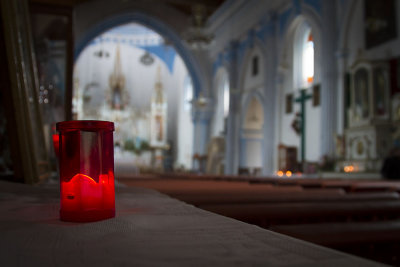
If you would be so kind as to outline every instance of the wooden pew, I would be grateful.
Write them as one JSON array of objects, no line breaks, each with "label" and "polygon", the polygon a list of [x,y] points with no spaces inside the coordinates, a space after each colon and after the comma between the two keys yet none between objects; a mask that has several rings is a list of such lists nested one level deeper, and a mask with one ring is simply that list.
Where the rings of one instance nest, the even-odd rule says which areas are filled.
[{"label": "wooden pew", "polygon": [[399,254],[400,244],[400,220],[393,221],[373,222],[339,223],[305,224],[297,225],[280,225],[272,226],[270,230],[321,245],[340,250],[360,256],[383,262],[395,266],[400,266],[400,260]]},{"label": "wooden pew", "polygon": [[204,180],[182,180],[160,179],[137,180],[133,179],[126,179],[122,180],[124,184],[131,186],[151,188],[174,197],[181,195],[202,195],[206,196],[210,194],[215,194],[219,195],[228,194],[232,195],[245,193],[248,194],[267,194],[272,191],[281,192],[286,192],[303,191],[302,187],[300,186],[285,187],[279,188],[269,184],[264,184],[255,186],[245,182],[212,181]]},{"label": "wooden pew", "polygon": [[276,225],[269,228],[271,230],[321,245],[331,247],[338,247],[357,244],[368,243],[374,244],[382,242],[400,242],[400,220],[394,220],[392,221],[370,222],[335,223],[304,224],[296,225]]},{"label": "wooden pew", "polygon": [[396,192],[361,193],[345,194],[343,190],[339,189],[335,189],[333,190],[322,190],[314,192],[309,192],[309,190],[289,192],[281,192],[273,191],[266,193],[263,192],[259,193],[245,193],[245,192],[234,194],[236,193],[214,194],[176,194],[174,197],[193,205],[200,207],[203,205],[216,204],[235,204],[266,203],[309,202],[340,202],[363,201],[379,201],[400,200],[400,195]]},{"label": "wooden pew", "polygon": [[364,192],[391,191],[395,191],[400,192],[400,182],[392,181],[376,181],[372,182],[360,182],[354,183],[351,187],[350,191],[355,192]]},{"label": "wooden pew", "polygon": [[[294,186],[296,187],[273,187],[268,190],[259,191],[253,190],[244,190],[235,192],[231,191],[210,193],[206,194],[199,192],[192,194],[182,193],[174,195],[174,197],[193,205],[199,206],[207,204],[230,204],[253,203],[271,203],[294,202],[315,201],[329,199],[335,200],[336,199],[340,199],[345,195],[344,191],[340,189],[318,190],[313,191],[307,190],[302,190],[301,188]],[[398,199],[399,197],[398,193],[394,193],[390,196],[376,196],[376,198],[393,199]]]},{"label": "wooden pew", "polygon": [[212,212],[264,227],[268,227],[272,225],[281,224],[315,223],[324,222],[368,221],[381,220],[386,220],[400,218],[400,201],[386,200],[380,201],[354,201],[350,202],[346,201],[338,202],[304,202],[298,203],[294,202],[282,203],[262,203],[240,204],[203,204],[198,207]]},{"label": "wooden pew", "polygon": [[348,192],[352,189],[351,188],[355,182],[356,181],[342,180],[328,180],[326,181],[321,181],[322,188],[341,188],[347,192]]}]

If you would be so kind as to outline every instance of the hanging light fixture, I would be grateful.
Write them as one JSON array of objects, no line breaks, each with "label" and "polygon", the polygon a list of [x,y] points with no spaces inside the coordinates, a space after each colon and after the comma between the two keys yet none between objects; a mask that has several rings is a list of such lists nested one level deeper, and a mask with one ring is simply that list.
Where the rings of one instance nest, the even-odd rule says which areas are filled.
[{"label": "hanging light fixture", "polygon": [[182,36],[184,40],[188,46],[195,50],[201,50],[208,49],[210,45],[212,45],[214,38],[214,34],[207,33],[206,27],[206,10],[205,6],[200,4],[195,4],[197,5],[192,6],[192,11],[191,26],[184,32],[183,32]]},{"label": "hanging light fixture", "polygon": [[101,35],[99,38],[100,45],[100,49],[99,50],[94,52],[94,56],[96,56],[100,58],[104,57],[107,58],[109,57],[109,53],[104,49],[103,48],[103,39]]},{"label": "hanging light fixture", "polygon": [[147,66],[151,65],[154,61],[154,59],[152,55],[147,51],[145,51],[145,53],[140,57],[140,61],[143,65]]}]

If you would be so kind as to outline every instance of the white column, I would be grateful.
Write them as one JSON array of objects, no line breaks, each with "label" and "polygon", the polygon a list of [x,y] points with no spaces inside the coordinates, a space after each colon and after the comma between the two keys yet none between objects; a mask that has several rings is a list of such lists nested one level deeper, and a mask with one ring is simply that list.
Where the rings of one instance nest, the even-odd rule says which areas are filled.
[{"label": "white column", "polygon": [[227,123],[227,132],[225,159],[225,174],[237,174],[238,169],[239,155],[239,141],[240,119],[240,95],[239,91],[237,87],[238,81],[237,59],[238,47],[238,42],[231,42],[229,49],[230,56],[229,67],[228,71],[229,71],[230,100],[229,113]]},{"label": "white column", "polygon": [[[205,156],[207,153],[207,148],[209,140],[209,133],[210,119],[212,116],[212,108],[206,102],[204,105],[199,103],[197,100],[193,106],[192,112],[193,122],[193,155],[197,155],[201,157]],[[201,166],[199,164],[199,160],[193,160],[193,169],[203,171]]]},{"label": "white column", "polygon": [[337,69],[338,67],[337,92],[337,127],[336,129],[338,134],[343,135],[344,131],[345,123],[345,115],[346,117],[345,110],[345,79],[346,69],[347,51],[343,49],[339,50],[336,54],[338,64]]},{"label": "white column", "polygon": [[333,156],[335,151],[334,136],[336,131],[337,119],[337,59],[335,55],[337,40],[336,17],[336,5],[335,1],[323,1],[322,20],[322,57],[320,60],[322,69],[321,90],[321,150],[321,155]]},{"label": "white column", "polygon": [[[264,74],[265,78],[265,82],[264,93],[265,97],[264,106],[263,151],[263,158],[262,175],[269,175],[273,173],[274,169],[274,160],[276,155],[277,147],[275,139],[276,129],[278,126],[278,122],[280,119],[276,107],[280,105],[276,101],[279,89],[277,81],[278,79],[278,63],[277,57],[278,53],[276,43],[276,31],[274,31],[274,36],[269,36],[270,40],[266,45],[267,49],[265,51],[264,58],[270,62],[266,66]],[[275,19],[269,23],[275,24],[275,30],[276,28],[277,20]]]}]

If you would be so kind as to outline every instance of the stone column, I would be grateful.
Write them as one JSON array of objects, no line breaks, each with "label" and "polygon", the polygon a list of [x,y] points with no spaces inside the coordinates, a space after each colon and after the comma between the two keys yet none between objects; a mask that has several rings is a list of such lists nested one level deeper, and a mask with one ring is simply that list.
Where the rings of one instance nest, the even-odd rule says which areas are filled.
[{"label": "stone column", "polygon": [[336,131],[337,119],[337,59],[335,55],[337,50],[337,40],[336,9],[336,1],[323,1],[322,17],[322,40],[321,47],[322,51],[320,60],[322,69],[321,86],[321,155],[334,156],[335,149],[334,136]]},{"label": "stone column", "polygon": [[237,64],[238,58],[238,43],[239,42],[235,41],[230,43],[228,54],[230,59],[228,68],[229,76],[230,98],[229,113],[227,121],[226,145],[225,154],[225,174],[237,174],[238,170],[239,156],[239,144],[240,122],[240,93],[238,87],[238,68]]},{"label": "stone column", "polygon": [[205,162],[207,153],[207,148],[209,140],[209,132],[210,120],[212,116],[212,108],[208,100],[201,96],[194,103],[192,108],[193,130],[193,169],[201,172],[205,171],[204,167]]},{"label": "stone column", "polygon": [[345,124],[345,116],[347,116],[345,113],[345,87],[345,79],[347,59],[348,54],[347,50],[343,49],[340,49],[336,54],[338,64],[337,67],[338,68],[337,89],[337,133],[343,136]]},{"label": "stone column", "polygon": [[266,68],[263,74],[265,77],[264,81],[265,81],[264,93],[265,97],[264,105],[264,120],[263,139],[264,137],[263,146],[263,158],[262,175],[270,175],[273,173],[275,164],[274,160],[277,158],[276,128],[280,128],[277,121],[281,121],[277,108],[279,101],[279,91],[280,89],[278,81],[278,51],[276,39],[277,17],[271,14],[271,19],[268,23],[272,25],[274,30],[269,35],[265,45],[267,49],[264,50],[264,55],[265,60],[268,60],[268,64],[265,64]]}]

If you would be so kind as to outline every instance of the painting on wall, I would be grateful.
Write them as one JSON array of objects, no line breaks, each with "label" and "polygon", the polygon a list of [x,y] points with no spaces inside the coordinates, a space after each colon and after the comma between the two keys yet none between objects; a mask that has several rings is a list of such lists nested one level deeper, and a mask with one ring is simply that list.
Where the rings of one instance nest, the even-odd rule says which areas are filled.
[{"label": "painting on wall", "polygon": [[376,68],[374,71],[374,82],[373,80],[374,86],[374,101],[375,115],[380,116],[384,116],[387,112],[387,95],[386,97],[387,91],[387,80],[386,82],[387,77],[386,72],[384,68]]},{"label": "painting on wall", "polygon": [[364,68],[359,68],[361,69],[357,70],[354,76],[354,108],[355,118],[356,120],[365,119],[369,117],[369,90],[368,86],[369,82],[369,76],[368,71]]},{"label": "painting on wall", "polygon": [[344,74],[344,100],[346,113],[345,111],[344,116],[345,128],[349,127],[349,121],[350,121],[349,117],[351,113],[351,105],[352,101],[351,94],[351,74],[348,72]]},{"label": "painting on wall", "polygon": [[318,84],[313,86],[313,106],[316,107],[320,105],[320,85]]},{"label": "painting on wall", "polygon": [[288,114],[292,113],[293,109],[293,94],[291,93],[286,95],[286,101],[285,105],[286,109],[286,114]]},{"label": "painting on wall", "polygon": [[155,116],[156,126],[156,131],[157,141],[162,142],[163,138],[163,119],[161,115],[157,115]]},{"label": "painting on wall", "polygon": [[254,56],[252,60],[252,76],[257,76],[259,71],[259,60],[258,56]]},{"label": "painting on wall", "polygon": [[365,11],[364,15],[365,25],[365,44],[367,49],[371,48],[396,38],[397,37],[396,20],[396,8],[394,0],[379,1],[373,0],[365,0]]}]

